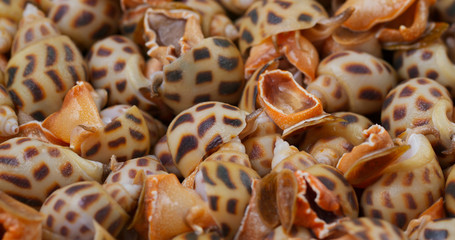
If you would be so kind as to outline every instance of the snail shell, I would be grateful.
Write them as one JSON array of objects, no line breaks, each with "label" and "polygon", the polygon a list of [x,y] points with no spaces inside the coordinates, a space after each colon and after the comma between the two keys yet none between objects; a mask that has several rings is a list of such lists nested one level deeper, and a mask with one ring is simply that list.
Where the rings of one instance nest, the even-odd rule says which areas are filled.
[{"label": "snail shell", "polygon": [[308,83],[307,90],[318,97],[322,102],[326,111],[330,112],[347,110],[355,113],[364,114],[374,113],[379,111],[388,91],[395,86],[397,80],[395,70],[386,62],[367,53],[362,53],[350,51],[342,51],[330,55],[320,62],[317,72],[318,77],[315,81]]},{"label": "snail shell", "polygon": [[0,145],[1,167],[0,171],[1,181],[1,190],[21,201],[33,206],[40,206],[43,201],[54,191],[59,188],[81,180],[90,180],[101,181],[102,175],[104,171],[102,164],[85,160],[72,151],[66,148],[52,144],[47,143],[34,139],[21,137],[7,140]]},{"label": "snail shell", "polygon": [[422,134],[413,134],[408,137],[406,142],[411,148],[397,159],[398,160],[385,169],[383,175],[374,183],[366,188],[362,195],[361,204],[365,216],[378,218],[386,220],[401,228],[405,228],[409,221],[433,204],[442,194],[444,186],[444,179],[442,171],[435,154],[428,140]]},{"label": "snail shell", "polygon": [[1,137],[5,137],[12,136],[18,133],[19,133],[19,129],[17,116],[14,110],[14,106],[12,101],[9,96],[7,91],[4,86],[0,84],[0,135]]},{"label": "snail shell", "polygon": [[57,190],[47,198],[40,211],[45,217],[43,221],[43,228],[48,230],[65,238],[77,239],[91,239],[94,237],[96,228],[93,222],[94,220],[115,237],[120,232],[127,222],[129,217],[125,211],[120,206],[103,188],[99,183],[92,181],[82,181],[64,187]]},{"label": "snail shell", "polygon": [[455,70],[455,66],[450,59],[447,52],[447,47],[441,42],[439,41],[435,43],[421,48],[404,51],[396,51],[394,57],[394,65],[400,78],[405,79],[410,79],[419,77],[433,79],[448,89],[452,95],[455,93],[455,79],[451,73]]},{"label": "snail shell", "polygon": [[196,167],[205,155],[214,151],[222,144],[228,142],[233,138],[239,135],[246,125],[246,114],[242,111],[234,106],[218,102],[204,102],[196,105],[182,112],[171,122],[167,131],[167,141],[171,155],[173,160],[184,177],[187,177]]},{"label": "snail shell", "polygon": [[332,239],[379,239],[381,238],[393,240],[399,240],[406,239],[404,232],[388,222],[380,219],[374,218],[362,217],[355,219],[348,219],[339,223],[334,227],[332,231],[334,236],[329,238]]},{"label": "snail shell", "polygon": [[4,1],[0,2],[0,54],[8,53],[10,51],[14,36],[17,30],[17,24],[21,18],[23,9],[25,8],[26,0],[17,0],[15,1]]},{"label": "snail shell", "polygon": [[[83,81],[87,79],[86,68],[85,62],[76,46],[67,36],[61,35],[56,35],[45,39],[45,41],[38,41],[38,39],[34,39],[34,43],[19,50],[15,53],[9,61],[6,70],[6,87],[17,109],[26,113],[38,120],[42,120],[50,114],[60,109],[63,98],[68,90],[78,81]],[[31,31],[37,31],[34,27],[35,21],[38,26],[42,26],[43,21],[39,20],[27,22],[27,18],[44,18],[34,6],[28,4],[28,8],[22,21],[28,24],[22,24],[18,32],[24,34],[15,36],[16,39],[25,38],[28,32],[20,29],[34,29]]]},{"label": "snail shell", "polygon": [[117,31],[117,20],[120,16],[120,9],[118,3],[115,1],[105,0],[89,1],[89,2],[82,0],[52,0],[50,8],[48,11],[48,17],[56,23],[60,31],[71,38],[77,45],[83,49],[88,49],[96,40],[101,39],[114,33]]}]

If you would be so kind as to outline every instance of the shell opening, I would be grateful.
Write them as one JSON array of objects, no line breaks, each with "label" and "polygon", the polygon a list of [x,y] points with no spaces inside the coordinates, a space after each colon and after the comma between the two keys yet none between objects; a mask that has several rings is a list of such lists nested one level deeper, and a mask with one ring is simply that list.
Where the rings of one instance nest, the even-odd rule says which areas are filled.
[{"label": "shell opening", "polygon": [[316,214],[318,218],[323,220],[324,221],[329,224],[335,222],[339,217],[332,211],[328,211],[323,209],[318,203],[319,200],[320,202],[320,195],[319,191],[312,186],[306,179],[305,181],[307,185],[308,186],[304,195],[309,204],[312,211]]}]

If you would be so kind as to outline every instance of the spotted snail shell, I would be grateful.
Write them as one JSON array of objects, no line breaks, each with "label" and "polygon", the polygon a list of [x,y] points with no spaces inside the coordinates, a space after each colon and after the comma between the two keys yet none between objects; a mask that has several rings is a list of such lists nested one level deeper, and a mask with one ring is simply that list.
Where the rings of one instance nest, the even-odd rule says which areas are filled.
[{"label": "spotted snail shell", "polygon": [[167,141],[172,158],[178,168],[184,177],[188,176],[196,167],[206,154],[216,150],[220,145],[229,141],[233,138],[239,135],[246,125],[246,114],[242,111],[234,106],[219,102],[204,102],[196,105],[182,112],[171,122],[167,131]]},{"label": "spotted snail shell", "polygon": [[411,148],[398,158],[396,162],[387,167],[380,178],[374,183],[366,188],[362,194],[361,203],[365,216],[384,219],[401,228],[405,228],[409,221],[417,216],[431,205],[441,196],[444,186],[444,178],[441,168],[434,152],[428,140],[422,134],[412,134],[407,138],[406,142]]},{"label": "spotted snail shell", "polygon": [[394,69],[386,62],[367,53],[363,53],[350,51],[341,51],[333,54],[327,57],[320,62],[317,72],[318,76],[315,81],[308,83],[307,90],[318,97],[322,102],[326,111],[330,112],[347,110],[355,113],[364,114],[374,113],[379,111],[388,91],[396,85],[396,74]]},{"label": "spotted snail shell", "polygon": [[[232,42],[226,38],[216,37],[211,37],[203,40],[189,51],[185,54],[169,64],[164,66],[162,79],[157,79],[154,84],[157,88],[157,92],[168,106],[171,107],[176,114],[198,103],[209,101],[219,101],[234,105],[239,100],[244,83],[243,72],[243,61],[238,50]],[[194,89],[190,92],[186,89]]]},{"label": "spotted snail shell", "polygon": [[107,90],[109,95],[108,105],[123,104],[135,105],[142,109],[147,111],[153,108],[154,103],[147,99],[140,93],[139,88],[142,84],[137,82],[144,79],[135,77],[136,74],[141,73],[145,63],[143,58],[136,44],[128,38],[118,35],[113,35],[96,42],[91,48],[87,57],[90,76],[91,76],[91,82],[95,88],[103,88]]},{"label": "spotted snail shell", "polygon": [[66,148],[56,145],[43,142],[35,139],[20,137],[11,139],[0,144],[1,165],[0,176],[1,185],[0,189],[11,196],[32,206],[39,207],[50,194],[57,189],[81,180],[88,180],[101,181],[104,170],[102,164],[87,160],[82,158],[72,151]]},{"label": "spotted snail shell", "polygon": [[447,48],[444,43],[440,42],[435,43],[421,48],[411,50],[395,52],[394,59],[394,65],[400,78],[404,79],[408,79],[420,77],[424,77],[432,79],[436,81],[447,88],[453,96],[455,92],[455,79],[451,73],[452,73],[455,68],[447,53]]},{"label": "spotted snail shell", "polygon": [[52,0],[48,12],[48,17],[54,22],[55,22],[61,32],[70,37],[77,45],[83,49],[88,49],[96,40],[101,39],[116,32],[117,30],[117,20],[120,16],[120,10],[119,5],[116,1],[104,0],[89,1],[79,0]]},{"label": "spotted snail shell", "polygon": [[6,53],[10,51],[14,36],[17,30],[17,24],[21,18],[23,9],[25,8],[26,0],[17,0],[15,1],[1,1],[0,4],[0,54]]},{"label": "spotted snail shell", "polygon": [[14,106],[12,101],[7,91],[3,85],[0,85],[0,135],[1,137],[12,136],[18,133],[19,131],[18,121],[17,116],[14,110]]},{"label": "spotted snail shell", "polygon": [[355,219],[348,219],[337,224],[333,229],[333,237],[330,237],[330,239],[365,239],[363,240],[384,239],[397,240],[406,239],[406,236],[404,232],[388,222],[380,219],[374,218],[362,217]]},{"label": "spotted snail shell", "polygon": [[[19,32],[24,34],[14,36],[15,39],[26,38],[31,38],[35,43],[18,50],[9,61],[6,70],[6,87],[17,109],[26,113],[39,120],[43,120],[48,115],[58,110],[62,104],[62,100],[68,90],[78,81],[86,80],[87,76],[85,63],[79,51],[72,41],[67,36],[61,35],[55,35],[46,39],[46,41],[39,41],[33,36],[46,36],[41,31],[52,33],[51,29],[45,21],[36,20],[20,26]],[[22,21],[26,22],[28,18],[43,18],[41,13],[36,8],[29,4]],[[22,31],[22,28],[31,30]],[[35,31],[39,31],[39,33],[34,34]]]},{"label": "spotted snail shell", "polygon": [[98,182],[90,181],[81,181],[56,190],[53,194],[49,196],[39,211],[44,215],[43,228],[63,238],[80,239],[93,239],[95,232],[94,220],[115,237],[122,229],[126,224],[129,219],[128,215],[120,206],[102,187]]}]

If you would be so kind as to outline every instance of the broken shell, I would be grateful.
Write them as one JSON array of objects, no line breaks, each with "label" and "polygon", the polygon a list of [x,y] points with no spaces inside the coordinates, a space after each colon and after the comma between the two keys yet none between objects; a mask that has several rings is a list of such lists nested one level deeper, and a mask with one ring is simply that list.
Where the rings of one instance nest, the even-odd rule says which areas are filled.
[{"label": "broken shell", "polygon": [[217,229],[217,226],[208,208],[208,206],[194,190],[183,187],[174,174],[161,174],[159,175],[152,175],[148,177],[145,183],[145,195],[143,198],[143,209],[139,208],[133,226],[144,238],[161,240],[169,239],[183,233],[193,231],[202,232],[208,229]]},{"label": "broken shell", "polygon": [[417,216],[435,202],[442,194],[444,186],[444,179],[442,171],[435,154],[428,140],[422,134],[411,134],[405,142],[412,147],[398,158],[396,162],[385,169],[381,177],[374,183],[366,188],[362,195],[361,204],[365,216],[384,219],[401,228],[405,228],[409,221]]},{"label": "broken shell", "polygon": [[279,2],[268,0],[267,1],[255,2],[250,6],[245,14],[238,22],[240,34],[239,44],[240,50],[243,55],[249,47],[257,45],[267,38],[278,34],[284,32],[307,29],[311,28],[317,24],[320,20],[329,18],[323,7],[318,2],[313,0],[305,1],[301,1],[295,0],[283,2]]},{"label": "broken shell", "polygon": [[337,112],[332,115],[340,119],[340,121],[329,122],[308,128],[304,138],[299,147],[301,149],[310,153],[319,162],[334,166],[338,163],[339,158],[345,153],[351,151],[353,147],[363,142],[365,138],[363,131],[372,125],[372,122],[367,118],[362,115],[349,112]]},{"label": "broken shell", "polygon": [[149,111],[155,108],[155,103],[144,96],[139,90],[141,86],[149,84],[143,76],[145,62],[136,44],[128,38],[118,35],[113,35],[96,42],[91,48],[87,58],[88,62],[89,70],[91,77],[91,82],[95,88],[102,88],[109,92],[108,105],[123,104],[135,105],[141,109]]},{"label": "broken shell", "polygon": [[187,177],[196,167],[206,154],[210,153],[217,149],[222,144],[228,142],[233,138],[239,135],[246,125],[246,114],[234,106],[218,102],[204,102],[196,105],[182,112],[171,122],[167,131],[167,141],[173,160],[184,177]]},{"label": "broken shell", "polygon": [[63,147],[47,143],[35,139],[19,137],[21,138],[13,138],[4,142],[0,146],[0,153],[2,166],[0,175],[1,177],[1,190],[17,199],[26,203],[31,206],[39,207],[44,200],[54,191],[59,188],[81,180],[90,180],[101,181],[104,170],[102,164],[87,160],[80,157],[72,151]]},{"label": "broken shell", "polygon": [[364,239],[377,239],[384,238],[392,240],[399,240],[406,239],[404,232],[388,222],[380,219],[374,218],[363,217],[355,219],[349,219],[342,221],[333,228],[332,231],[333,235],[329,238],[335,240],[353,239],[357,240]]},{"label": "broken shell", "polygon": [[49,231],[60,235],[66,238],[92,239],[95,234],[96,228],[93,223],[94,220],[114,237],[120,232],[127,222],[129,218],[127,214],[107,192],[102,187],[98,182],[90,181],[84,181],[75,183],[59,189],[47,198],[40,211],[45,217],[43,221],[43,228]]},{"label": "broken shell", "polygon": [[210,211],[217,223],[221,228],[221,235],[227,239],[232,239],[236,233],[238,229],[246,207],[249,201],[251,194],[251,184],[253,179],[259,178],[256,172],[250,168],[235,163],[220,161],[205,161],[198,166],[199,170],[196,174],[195,179],[195,190],[210,207]]},{"label": "broken shell", "polygon": [[330,55],[320,62],[317,72],[318,76],[315,81],[308,83],[307,90],[312,94],[319,98],[323,105],[325,110],[329,112],[340,111],[346,110],[361,114],[369,114],[377,112],[381,109],[381,105],[390,89],[395,86],[397,80],[395,70],[386,62],[367,53],[362,53],[350,51],[342,51]]},{"label": "broken shell", "polygon": [[432,79],[449,89],[452,95],[455,94],[455,79],[452,74],[452,69],[455,70],[455,66],[450,59],[447,52],[447,47],[441,42],[439,41],[431,45],[416,49],[404,51],[397,51],[394,55],[394,65],[400,78],[405,79],[410,79],[420,77],[424,77]]},{"label": "broken shell", "polygon": [[28,240],[37,239],[41,239],[42,235],[42,229],[41,224],[43,217],[39,212],[29,206],[17,201],[6,194],[0,190],[0,221],[2,225],[3,231],[2,235],[2,239],[8,240],[19,239]]},{"label": "broken shell", "polygon": [[81,49],[89,49],[90,47],[96,40],[101,39],[114,33],[117,31],[117,20],[120,16],[120,10],[119,5],[116,1],[104,0],[99,0],[88,3],[82,0],[69,1],[65,0],[52,0],[50,8],[48,11],[48,17],[54,21],[61,32],[70,37]]},{"label": "broken shell", "polygon": [[[86,65],[79,51],[74,44],[67,36],[61,35],[48,38],[44,41],[37,41],[33,44],[22,49],[14,54],[8,63],[6,71],[6,87],[17,109],[29,114],[37,120],[42,120],[50,114],[58,110],[62,104],[62,100],[68,90],[78,81],[84,81],[87,79],[86,72]],[[25,15],[23,19],[25,23],[29,17],[34,19],[39,15],[39,11],[24,11]],[[37,20],[21,26],[21,28],[29,28],[34,29],[32,24],[42,24]],[[23,38],[24,36],[15,35],[16,38]],[[23,33],[27,36],[27,30]],[[28,5],[31,9],[33,5]]]},{"label": "broken shell", "polygon": [[72,138],[76,138],[78,134],[84,134],[80,141],[79,140],[80,145],[71,145],[71,147],[77,151],[80,149],[80,153],[82,157],[104,163],[107,163],[112,155],[116,155],[117,161],[125,161],[129,159],[140,157],[148,154],[151,147],[150,144],[150,136],[145,119],[138,108],[134,106],[127,110],[124,114],[103,127],[92,130],[93,129],[86,129],[82,126],[79,126],[81,132],[77,132],[77,128],[72,133]]},{"label": "broken shell", "polygon": [[267,114],[281,129],[285,129],[297,124],[302,121],[323,115],[322,104],[319,99],[309,93],[295,81],[291,73],[286,71],[278,70],[272,70],[261,74],[258,81],[258,97],[260,104],[264,107]]},{"label": "broken shell", "polygon": [[[240,98],[244,84],[243,71],[243,61],[238,50],[232,42],[226,38],[216,37],[212,37],[203,40],[184,55],[164,67],[162,77],[157,77],[152,84],[152,90],[156,92],[169,107],[177,114],[195,104],[208,101],[218,101],[233,104],[237,103]],[[187,90],[192,88],[192,92]]]}]

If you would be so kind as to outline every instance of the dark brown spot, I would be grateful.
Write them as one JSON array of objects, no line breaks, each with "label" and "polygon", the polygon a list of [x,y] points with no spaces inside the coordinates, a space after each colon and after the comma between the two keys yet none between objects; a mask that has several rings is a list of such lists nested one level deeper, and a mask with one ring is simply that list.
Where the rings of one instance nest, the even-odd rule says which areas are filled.
[{"label": "dark brown spot", "polygon": [[74,27],[76,28],[88,25],[89,24],[94,20],[95,16],[90,12],[84,10],[79,14],[81,15],[77,16],[73,24]]},{"label": "dark brown spot", "polygon": [[349,55],[349,53],[345,52],[337,52],[339,53],[335,53],[331,55],[330,55],[323,60],[324,62],[324,64],[326,64],[335,59],[345,56]]},{"label": "dark brown spot", "polygon": [[230,95],[235,93],[239,91],[243,85],[242,82],[238,81],[236,82],[221,82],[219,83],[218,92],[221,95]]},{"label": "dark brown spot", "polygon": [[34,36],[34,33],[32,28],[31,28],[27,30],[24,37],[26,39],[24,39],[26,43],[27,43],[33,40]]},{"label": "dark brown spot", "polygon": [[117,89],[120,93],[124,91],[126,87],[127,83],[128,82],[124,79],[120,80],[116,82],[116,87]]},{"label": "dark brown spot", "polygon": [[374,64],[377,69],[379,73],[382,73],[383,69],[382,65],[376,61],[374,61]]},{"label": "dark brown spot", "polygon": [[57,59],[57,52],[54,46],[47,45],[46,50],[46,59],[45,63],[46,67],[48,67],[54,65]]},{"label": "dark brown spot", "polygon": [[9,67],[6,72],[8,77],[6,87],[10,87],[13,84],[14,80],[15,77],[18,69],[17,67]]},{"label": "dark brown spot", "polygon": [[408,85],[404,87],[401,91],[399,95],[400,98],[412,96],[416,89],[417,88]]},{"label": "dark brown spot", "polygon": [[23,137],[25,138],[20,138],[16,141],[16,145],[17,143],[18,145],[23,143],[26,142],[33,140],[30,138]]},{"label": "dark brown spot", "polygon": [[115,173],[112,177],[112,181],[115,182],[119,182],[121,177],[121,173],[119,172],[117,173]]},{"label": "dark brown spot", "polygon": [[425,52],[424,50],[421,56],[421,59],[425,61],[431,59],[433,54],[431,51],[429,51],[425,50]]},{"label": "dark brown spot", "polygon": [[419,76],[419,72],[418,67],[414,65],[415,66],[412,66],[407,69],[408,77],[411,78],[415,78]]},{"label": "dark brown spot", "polygon": [[56,212],[60,212],[61,208],[65,205],[65,201],[61,199],[58,199],[55,203],[53,207],[53,208]]},{"label": "dark brown spot", "polygon": [[131,114],[126,114],[126,119],[130,120],[137,124],[141,124],[142,122],[142,120]]},{"label": "dark brown spot", "polygon": [[302,13],[299,15],[297,20],[300,21],[307,22],[311,22],[313,19],[311,15],[304,13]]},{"label": "dark brown spot", "polygon": [[69,229],[65,226],[62,226],[60,229],[60,233],[61,235],[66,237],[66,235],[67,237],[69,233]]},{"label": "dark brown spot", "polygon": [[3,174],[0,174],[0,179],[4,180],[20,188],[25,189],[31,189],[31,184],[29,180],[25,177],[20,176],[12,174],[5,173],[1,173]]},{"label": "dark brown spot", "polygon": [[360,90],[358,96],[359,99],[366,100],[375,101],[379,101],[382,99],[382,95],[381,91],[377,90],[376,88],[370,87],[365,87],[361,89]]},{"label": "dark brown spot", "polygon": [[2,143],[4,144],[0,144],[0,150],[6,150],[11,148],[11,144],[9,143]]},{"label": "dark brown spot", "polygon": [[215,116],[211,116],[209,117],[203,121],[198,125],[198,135],[201,139],[204,136],[207,131],[213,127],[216,121]]},{"label": "dark brown spot", "polygon": [[70,62],[74,60],[74,53],[70,46],[69,46],[66,44],[64,44],[65,56],[65,61]]},{"label": "dark brown spot", "polygon": [[54,227],[53,226],[54,221],[54,217],[52,215],[48,215],[46,221],[46,225],[50,228]]},{"label": "dark brown spot", "polygon": [[[70,74],[72,78],[73,82],[74,83],[75,83],[80,80],[80,79],[76,71],[75,67],[70,65],[69,67],[68,65],[68,71]],[[85,71],[85,67],[84,69],[84,80],[87,76],[87,75]]]},{"label": "dark brown spot", "polygon": [[218,204],[219,196],[208,196],[210,210],[211,208],[214,211],[218,211]]},{"label": "dark brown spot", "polygon": [[403,180],[402,184],[405,186],[411,186],[414,178],[414,174],[411,172],[409,172]]},{"label": "dark brown spot", "polygon": [[85,225],[84,225],[82,226],[81,226],[79,230],[81,233],[85,233],[91,230]]},{"label": "dark brown spot", "polygon": [[335,189],[336,183],[334,182],[330,179],[324,176],[317,176],[317,179],[323,184],[330,190],[333,191]]},{"label": "dark brown spot", "polygon": [[81,190],[86,189],[84,188],[88,188],[92,185],[89,183],[79,183],[74,185],[73,185],[66,189],[65,192],[66,194],[71,196],[80,191]]},{"label": "dark brown spot", "polygon": [[417,127],[418,126],[422,126],[427,125],[430,121],[430,119],[414,119],[412,123],[413,125]]},{"label": "dark brown spot", "polygon": [[171,71],[166,71],[165,76],[166,81],[171,82],[177,82],[181,80],[182,80],[182,71],[180,70],[175,70]]},{"label": "dark brown spot", "polygon": [[402,196],[405,198],[405,202],[408,209],[417,209],[417,205],[412,195],[413,194],[406,193]]},{"label": "dark brown spot", "polygon": [[283,18],[275,14],[274,12],[270,11],[269,10],[267,17],[267,23],[275,25],[276,24],[278,24],[282,22],[283,20]]},{"label": "dark brown spot", "polygon": [[225,116],[223,118],[223,123],[227,125],[229,125],[234,127],[238,127],[242,126],[243,122],[241,119],[232,118]]},{"label": "dark brown spot", "polygon": [[444,229],[437,229],[425,228],[424,233],[424,235],[425,239],[438,240],[448,239],[449,234],[448,230]]},{"label": "dark brown spot", "polygon": [[124,224],[122,217],[117,218],[115,221],[112,222],[112,223],[107,229],[109,233],[113,233],[119,228],[120,228],[122,224]]},{"label": "dark brown spot", "polygon": [[257,24],[258,20],[258,15],[257,10],[255,7],[254,9],[250,11],[245,15],[249,17],[253,24]]},{"label": "dark brown spot", "polygon": [[394,58],[393,64],[396,69],[400,69],[403,65],[403,56],[404,55],[400,54],[398,56]]},{"label": "dark brown spot", "polygon": [[0,164],[3,164],[13,166],[19,166],[19,162],[16,157],[12,156],[0,156]]},{"label": "dark brown spot", "polygon": [[417,79],[418,84],[422,85],[426,85],[426,84],[430,83],[429,80],[428,80],[424,78],[421,78]]},{"label": "dark brown spot", "polygon": [[441,97],[443,95],[441,91],[439,89],[432,87],[433,88],[429,88],[431,89],[429,90],[431,94],[432,95],[437,98]]},{"label": "dark brown spot", "polygon": [[430,175],[430,171],[427,167],[426,169],[425,167],[423,175],[423,179],[425,183],[430,184],[431,182]]},{"label": "dark brown spot", "polygon": [[206,103],[208,104],[203,104],[197,107],[196,110],[197,112],[212,108],[216,105],[213,103]]},{"label": "dark brown spot", "polygon": [[201,169],[204,182],[209,184],[213,186],[217,185],[216,184],[209,176],[208,174],[207,167],[203,166],[205,167],[201,167],[203,168]]},{"label": "dark brown spot", "polygon": [[104,23],[97,29],[92,33],[91,38],[94,39],[101,39],[107,36],[112,32],[112,28],[110,24],[108,23]]},{"label": "dark brown spot", "polygon": [[83,196],[82,196],[78,203],[78,204],[81,208],[86,210],[87,209],[99,199],[100,195],[100,193],[93,193],[95,194],[91,194]]},{"label": "dark brown spot", "polygon": [[340,99],[342,96],[343,91],[341,86],[340,85],[336,85],[336,88],[332,95],[337,99]]},{"label": "dark brown spot", "polygon": [[108,48],[102,47],[101,47],[97,50],[96,54],[99,56],[104,57],[110,56],[112,54],[112,50]]},{"label": "dark brown spot", "polygon": [[435,80],[439,77],[439,75],[436,71],[432,70],[430,70],[426,72],[425,76],[428,78]]},{"label": "dark brown spot", "polygon": [[209,59],[211,55],[210,56],[210,51],[205,47],[198,49],[194,49],[193,54],[193,58],[195,62],[200,60]]},{"label": "dark brown spot", "polygon": [[60,169],[60,173],[61,171],[62,176],[67,177],[71,176],[73,172],[73,167],[71,163],[69,162],[67,162],[61,166]]},{"label": "dark brown spot", "polygon": [[44,73],[52,80],[56,87],[57,92],[60,92],[65,90],[65,87],[63,82],[59,75],[54,71],[56,70],[49,70]]},{"label": "dark brown spot", "polygon": [[173,94],[165,93],[164,96],[166,99],[177,102],[180,102],[180,95],[177,93]]},{"label": "dark brown spot", "polygon": [[231,229],[228,224],[224,223],[221,223],[222,237],[227,237],[231,231]]},{"label": "dark brown spot", "polygon": [[403,119],[405,116],[406,118],[406,106],[397,106],[394,108],[393,115],[393,119],[396,121]]},{"label": "dark brown spot", "polygon": [[196,97],[193,99],[193,104],[196,104],[204,102],[210,101],[210,94],[203,94],[201,95],[194,96]]},{"label": "dark brown spot", "polygon": [[122,124],[120,121],[116,120],[114,120],[104,127],[104,132],[107,133],[119,128],[123,125]]},{"label": "dark brown spot", "polygon": [[115,72],[119,72],[123,70],[126,64],[124,60],[121,60],[117,61],[114,65],[114,70]]},{"label": "dark brown spot", "polygon": [[236,69],[238,65],[239,60],[238,57],[229,57],[219,56],[218,59],[218,66],[222,69],[227,71],[231,71]]},{"label": "dark brown spot", "polygon": [[67,12],[69,9],[70,8],[66,5],[62,5],[60,6],[59,6],[54,15],[52,18],[53,22],[58,23],[63,17]]},{"label": "dark brown spot", "polygon": [[218,164],[216,174],[217,178],[223,182],[227,188],[232,189],[236,189],[236,187],[234,183],[233,183],[231,179],[229,170],[221,164]]},{"label": "dark brown spot", "polygon": [[382,185],[386,187],[391,185],[395,180],[397,176],[397,172],[396,174],[395,172],[387,176],[385,180],[384,180]]},{"label": "dark brown spot", "polygon": [[350,124],[358,122],[358,117],[352,114],[346,114],[341,117],[344,121],[339,123],[342,124],[344,126],[346,126]]},{"label": "dark brown spot", "polygon": [[116,139],[108,142],[108,146],[111,148],[116,148],[120,146],[121,145],[127,144],[126,143],[126,138],[124,137],[120,137]]},{"label": "dark brown spot", "polygon": [[372,73],[370,69],[366,65],[359,63],[351,63],[353,64],[349,64],[345,65],[344,69],[348,72],[355,74],[370,74]]},{"label": "dark brown spot", "polygon": [[76,219],[78,216],[78,214],[77,213],[73,211],[69,211],[65,216],[66,220],[67,220],[71,223],[73,223]]},{"label": "dark brown spot", "polygon": [[175,130],[179,125],[186,123],[193,123],[194,121],[194,119],[191,113],[184,113],[186,114],[181,114],[181,115],[177,117],[173,124],[171,128],[171,131]]},{"label": "dark brown spot", "polygon": [[107,74],[107,70],[105,68],[99,69],[92,68],[91,71],[91,75],[93,80],[97,80],[106,76]]},{"label": "dark brown spot", "polygon": [[402,213],[398,212],[399,213],[395,213],[394,220],[396,221],[393,221],[399,228],[403,228],[405,225],[407,221],[407,218],[406,213]]},{"label": "dark brown spot", "polygon": [[253,36],[252,35],[248,30],[244,29],[242,32],[241,37],[241,39],[245,40],[248,44],[251,44],[254,40]]},{"label": "dark brown spot", "polygon": [[132,48],[127,46],[122,49],[122,50],[127,53],[133,53],[136,51]]},{"label": "dark brown spot", "polygon": [[49,175],[49,169],[45,163],[42,163],[40,167],[39,167],[33,171],[33,175],[36,180],[39,181],[43,180],[45,177]]},{"label": "dark brown spot", "polygon": [[136,139],[134,140],[143,141],[141,140],[145,139],[145,135],[140,132],[135,130],[131,128],[129,128],[129,132],[132,138]]},{"label": "dark brown spot", "polygon": [[111,205],[109,204],[97,211],[94,216],[95,220],[101,224],[106,220],[108,215],[110,214],[111,210]]},{"label": "dark brown spot", "polygon": [[380,210],[372,209],[371,212],[371,216],[374,218],[382,219],[383,217],[382,212]]},{"label": "dark brown spot", "polygon": [[98,153],[99,150],[101,146],[101,144],[102,143],[98,142],[95,144],[85,152],[85,156],[90,157],[88,156],[96,155],[94,154]]},{"label": "dark brown spot", "polygon": [[36,83],[33,79],[28,79],[22,82],[28,89],[32,95],[33,97],[33,102],[37,102],[42,100],[43,98],[44,100],[44,95],[43,91],[40,86],[40,85]]},{"label": "dark brown spot", "polygon": [[422,96],[419,96],[416,101],[416,105],[417,107],[420,111],[426,111],[433,107],[433,103],[429,101],[424,97]]},{"label": "dark brown spot", "polygon": [[358,205],[357,198],[354,191],[350,191],[346,193],[346,196],[348,201],[351,208],[352,209],[353,209],[357,210],[359,206]]},{"label": "dark brown spot", "polygon": [[175,160],[175,162],[178,164],[183,157],[188,153],[198,148],[198,140],[195,136],[191,135],[187,135],[182,137],[180,143],[179,143]]},{"label": "dark brown spot", "polygon": [[26,58],[29,61],[25,68],[24,72],[23,73],[23,77],[25,77],[33,73],[34,70],[36,65],[36,61],[35,55],[27,55]]},{"label": "dark brown spot", "polygon": [[414,55],[412,54],[416,53],[417,49],[413,49],[406,51],[406,54],[405,52],[406,56],[409,56],[407,57]]},{"label": "dark brown spot", "polygon": [[211,82],[212,80],[212,71],[202,71],[204,72],[199,72],[196,76],[196,84],[201,84],[207,82]]},{"label": "dark brown spot", "polygon": [[221,144],[223,143],[223,140],[219,134],[216,135],[216,136],[212,138],[212,139],[207,145],[205,148],[206,152],[210,152],[220,145]]},{"label": "dark brown spot", "polygon": [[226,210],[227,212],[232,214],[236,214],[236,211],[238,200],[234,198],[232,198],[227,201]]}]

